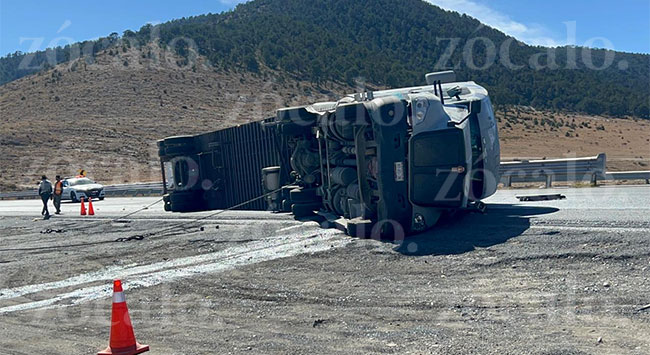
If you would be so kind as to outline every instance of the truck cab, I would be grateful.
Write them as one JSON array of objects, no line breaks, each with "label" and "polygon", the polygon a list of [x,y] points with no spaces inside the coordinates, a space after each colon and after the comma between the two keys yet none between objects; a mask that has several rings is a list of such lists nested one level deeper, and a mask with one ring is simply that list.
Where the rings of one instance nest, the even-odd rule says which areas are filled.
[{"label": "truck cab", "polygon": [[[434,225],[442,214],[461,209],[482,209],[481,199],[492,195],[497,189],[500,152],[497,128],[491,104],[486,90],[473,82],[456,82],[452,72],[427,74],[427,86],[412,87],[354,94],[335,102],[321,103],[303,107],[280,109],[276,118],[279,131],[293,151],[291,166],[300,186],[299,190],[322,199],[322,209],[342,218],[342,222],[348,232],[361,226],[381,234],[407,234],[422,231]],[[302,201],[292,207],[294,214],[301,214],[304,209]]]}]

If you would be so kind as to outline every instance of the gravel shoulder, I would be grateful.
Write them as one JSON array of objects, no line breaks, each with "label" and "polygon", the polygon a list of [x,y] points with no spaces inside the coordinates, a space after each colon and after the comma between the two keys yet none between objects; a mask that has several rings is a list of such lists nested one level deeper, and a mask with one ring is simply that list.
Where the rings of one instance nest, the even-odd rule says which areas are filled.
[{"label": "gravel shoulder", "polygon": [[[107,345],[110,315],[110,278],[124,277],[128,304],[138,340],[151,346],[151,354],[286,353],[543,354],[647,354],[650,347],[650,310],[638,310],[650,302],[650,213],[647,203],[650,188],[564,189],[567,199],[520,205],[511,200],[523,191],[501,191],[489,201],[487,215],[470,214],[453,221],[446,221],[429,232],[400,241],[357,240],[332,230],[321,230],[316,223],[295,221],[288,215],[254,212],[227,213],[175,231],[124,242],[114,240],[163,229],[205,214],[169,215],[153,208],[127,221],[91,220],[66,215],[46,221],[34,220],[8,201],[0,203],[0,354],[26,354],[45,349],[54,354],[92,353]],[[119,205],[132,206],[130,201],[104,200],[107,217],[119,215]],[[60,233],[40,233],[47,229],[65,229]]]}]

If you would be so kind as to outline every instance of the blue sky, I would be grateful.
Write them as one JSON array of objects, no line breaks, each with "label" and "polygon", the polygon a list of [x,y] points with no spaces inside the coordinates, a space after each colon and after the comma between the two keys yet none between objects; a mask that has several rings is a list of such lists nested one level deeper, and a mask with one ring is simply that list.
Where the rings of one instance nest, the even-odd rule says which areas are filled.
[{"label": "blue sky", "polygon": [[[627,52],[650,53],[650,0],[552,0],[540,1],[506,0],[426,0],[446,9],[465,13],[526,43],[538,45],[562,45],[566,44],[587,45],[600,48],[605,47]],[[126,29],[138,30],[144,23],[157,23],[177,18],[211,12],[216,13],[233,8],[240,1],[234,0],[148,1],[133,1],[113,0],[109,2],[69,0],[65,1],[37,0],[0,0],[0,56],[19,50],[25,52],[105,36],[112,32],[122,33]]]}]

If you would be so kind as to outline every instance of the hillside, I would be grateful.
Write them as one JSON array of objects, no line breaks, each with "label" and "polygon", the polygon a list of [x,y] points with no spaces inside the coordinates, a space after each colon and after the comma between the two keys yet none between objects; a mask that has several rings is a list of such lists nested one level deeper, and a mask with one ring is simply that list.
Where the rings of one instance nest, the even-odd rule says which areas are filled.
[{"label": "hillside", "polygon": [[[318,86],[306,81],[300,81],[284,73],[267,70],[264,74],[230,71],[215,71],[199,65],[197,71],[175,65],[179,57],[151,46],[114,54],[100,53],[92,66],[79,61],[70,65],[64,65],[0,86],[0,111],[5,119],[0,122],[0,172],[1,190],[31,187],[42,173],[71,175],[81,168],[88,170],[92,176],[105,183],[117,183],[158,180],[160,176],[155,140],[169,135],[197,133],[271,116],[276,108],[335,98],[354,89],[345,85],[328,82]],[[505,159],[596,155],[607,151],[609,169],[647,170],[650,155],[647,150],[650,125],[649,121],[554,113],[522,107],[510,107],[503,111],[497,111],[502,145],[502,154]],[[158,62],[144,56],[150,50],[160,54]]]},{"label": "hillside", "polygon": [[[276,108],[335,97],[332,92],[351,91],[343,86],[334,84],[317,87],[310,83],[275,74],[257,75],[246,72],[206,70],[202,67],[195,71],[175,66],[177,57],[170,53],[159,51],[163,59],[156,63],[150,59],[143,59],[141,50],[131,49],[118,55],[100,54],[91,66],[79,60],[71,65],[60,65],[53,69],[16,80],[0,87],[0,110],[3,118],[0,122],[0,190],[31,186],[42,173],[72,175],[82,168],[87,169],[96,178],[105,183],[120,183],[138,181],[154,181],[160,178],[155,141],[169,135],[197,133],[270,117]],[[151,48],[140,48],[148,52]]]},{"label": "hillside", "polygon": [[[440,52],[425,34],[434,29],[443,37],[465,32],[464,38],[477,34],[503,40],[506,36],[467,17],[446,12],[418,0],[406,0],[391,10],[392,17],[373,7],[365,10],[357,0],[342,2],[257,0],[240,6],[233,12],[178,20],[94,42],[85,42],[88,56],[66,61],[65,48],[56,54],[62,58],[61,63],[5,83],[0,88],[0,190],[32,187],[42,173],[70,175],[83,168],[102,183],[117,183],[158,180],[160,176],[155,141],[169,135],[198,133],[272,116],[276,108],[332,99],[357,90],[358,85],[377,87],[419,84]],[[629,71],[610,69],[596,72],[584,69],[545,71],[521,70],[511,73],[499,65],[483,71],[458,70],[460,79],[473,80],[488,88],[495,103],[504,159],[585,156],[608,152],[608,167],[613,170],[647,170],[650,163],[650,121],[636,118],[622,119],[603,114],[575,114],[579,103],[616,92],[626,96],[626,107],[650,94],[641,81],[631,77],[649,75],[636,64],[649,56],[616,53],[629,61]],[[182,36],[195,39],[196,49],[165,46],[171,36]],[[614,102],[608,99],[600,108],[609,113]],[[534,51],[533,47],[513,45],[511,50]],[[531,108],[529,96],[543,101]],[[0,68],[7,68],[5,57],[0,62]],[[568,105],[570,100],[578,100],[574,106]],[[385,0],[372,0],[379,5]]]},{"label": "hillside", "polygon": [[[579,48],[565,48],[551,49],[526,45],[469,17],[445,11],[421,0],[291,0],[258,0],[237,6],[235,11],[180,19],[156,26],[146,25],[136,32],[126,31],[121,38],[115,33],[96,41],[28,55],[29,68],[36,68],[51,65],[82,53],[91,61],[96,54],[108,48],[119,48],[126,44],[136,46],[153,42],[170,47],[182,56],[182,62],[192,65],[192,58],[198,53],[217,69],[240,68],[257,73],[265,67],[291,73],[309,82],[344,81],[351,85],[360,78],[373,84],[394,87],[422,83],[424,74],[435,69],[455,68],[461,78],[471,78],[489,88],[495,105],[524,105],[538,108],[620,116],[650,117],[648,81],[650,82],[650,55],[645,55]],[[19,54],[0,59],[0,84],[31,72],[18,67],[26,56]]]}]

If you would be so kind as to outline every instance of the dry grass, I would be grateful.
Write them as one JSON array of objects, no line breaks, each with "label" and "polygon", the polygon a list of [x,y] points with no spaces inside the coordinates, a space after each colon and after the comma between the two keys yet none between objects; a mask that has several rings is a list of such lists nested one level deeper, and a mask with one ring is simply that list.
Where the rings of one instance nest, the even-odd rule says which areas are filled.
[{"label": "dry grass", "polygon": [[[141,52],[132,49],[117,56],[102,54],[94,65],[80,62],[70,65],[61,65],[51,70],[0,86],[0,112],[3,118],[0,124],[0,190],[31,187],[43,173],[49,175],[72,175],[83,168],[102,183],[119,183],[139,181],[153,181],[161,179],[155,141],[171,135],[199,133],[272,116],[278,107],[334,98],[338,93],[352,90],[341,85],[331,84],[320,87],[271,72],[265,75],[220,71],[200,66],[194,70],[190,67],[180,67],[163,59],[156,63],[148,58],[142,58]],[[169,59],[176,58],[166,53],[162,53]],[[125,59],[130,64],[124,67]]]},{"label": "dry grass", "polygon": [[554,113],[534,110],[530,108],[518,107],[496,112],[498,122],[502,154],[502,160],[576,157],[585,156],[593,156],[603,152],[607,154],[607,168],[612,171],[631,170],[650,170],[650,121],[642,120],[613,118],[567,113]]},{"label": "dry grass", "polygon": [[[155,140],[171,135],[198,133],[272,116],[276,108],[336,98],[340,94],[354,90],[343,85],[328,83],[319,86],[268,70],[259,76],[244,72],[217,71],[202,65],[179,67],[174,56],[151,46],[141,50],[130,50],[101,54],[92,65],[80,60],[0,86],[0,190],[32,187],[40,175],[72,175],[83,168],[102,183],[118,183],[159,180],[160,176]],[[595,155],[601,152],[607,152],[609,168],[613,170],[647,170],[650,163],[650,122],[566,114],[555,114],[523,108],[511,108],[506,112],[498,111],[503,158],[550,158]]]}]

